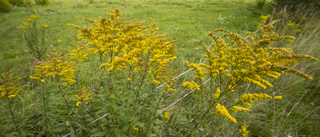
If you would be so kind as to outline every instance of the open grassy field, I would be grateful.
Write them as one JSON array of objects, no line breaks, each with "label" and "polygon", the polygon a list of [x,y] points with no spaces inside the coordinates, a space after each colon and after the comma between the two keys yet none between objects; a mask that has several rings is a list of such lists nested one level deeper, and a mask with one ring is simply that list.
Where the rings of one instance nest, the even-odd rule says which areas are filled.
[{"label": "open grassy field", "polygon": [[49,6],[30,8],[21,8],[17,7],[10,13],[1,15],[1,45],[1,60],[6,59],[6,65],[2,65],[0,69],[3,72],[13,68],[23,68],[16,65],[18,64],[24,64],[25,60],[21,31],[16,28],[24,23],[24,19],[34,14],[40,16],[39,22],[39,26],[44,23],[50,26],[46,34],[47,40],[47,45],[54,44],[57,46],[57,40],[64,41],[58,47],[66,47],[71,43],[75,43],[77,32],[74,28],[66,26],[68,23],[75,24],[81,24],[85,25],[86,21],[78,20],[75,17],[83,17],[97,19],[101,16],[105,16],[111,9],[119,8],[127,20],[137,19],[139,21],[145,21],[144,26],[154,22],[159,26],[159,34],[170,33],[169,37],[175,40],[178,40],[176,44],[179,58],[183,58],[199,60],[202,52],[194,52],[201,49],[203,43],[207,44],[211,43],[210,37],[207,36],[209,31],[212,31],[217,28],[224,28],[244,35],[248,31],[255,31],[259,16],[266,14],[266,10],[257,10],[254,6],[249,4],[251,1],[200,1],[147,1],[138,1],[132,0],[114,1],[96,0],[91,4],[85,4],[86,0],[78,1],[51,0]]},{"label": "open grassy field", "polygon": [[[51,44],[56,50],[61,48],[72,49],[72,44],[79,42],[77,29],[66,24],[72,24],[89,27],[94,25],[75,17],[83,17],[97,20],[116,8],[120,9],[126,21],[132,20],[143,21],[145,26],[155,22],[159,28],[157,34],[169,34],[166,38],[177,41],[174,46],[176,47],[176,59],[167,58],[171,63],[163,76],[167,78],[176,76],[189,69],[184,62],[197,63],[205,60],[203,44],[211,48],[212,39],[207,33],[217,28],[227,29],[244,37],[248,36],[247,31],[253,32],[257,30],[260,15],[272,14],[268,6],[257,10],[255,0],[49,0],[49,4],[45,6],[21,7],[12,7],[11,13],[0,13],[0,74],[16,69],[13,75],[24,77],[20,83],[26,85],[15,98],[6,100],[3,93],[1,100],[0,111],[0,136],[62,136],[69,133],[73,136],[214,136],[246,136],[244,129],[249,131],[248,136],[320,136],[320,124],[320,66],[319,62],[305,60],[296,64],[289,66],[312,76],[313,80],[308,80],[291,73],[284,73],[277,79],[265,78],[274,86],[264,89],[252,83],[247,82],[238,86],[235,92],[222,91],[221,85],[230,83],[220,80],[228,76],[213,79],[204,86],[198,83],[204,82],[194,77],[193,73],[189,73],[174,81],[167,80],[176,91],[170,91],[170,87],[157,89],[152,80],[156,80],[150,72],[150,77],[146,77],[148,65],[139,72],[129,68],[125,68],[125,72],[110,72],[100,68],[102,64],[101,55],[89,55],[87,60],[76,66],[74,73],[76,82],[72,85],[64,85],[59,82],[59,78],[42,76],[40,81],[30,79],[30,70],[22,30],[17,28],[24,23],[32,15],[38,15],[36,35],[42,45],[48,50]],[[295,53],[310,55],[320,59],[320,28],[318,19],[312,19],[304,23],[306,27],[297,32],[298,26],[290,25],[281,26],[276,32],[281,35],[293,35],[297,38],[293,43],[281,41],[275,45],[292,49]],[[218,108],[211,109],[213,105],[221,104],[227,106],[238,105],[240,98],[244,93],[265,93],[269,95],[271,99],[252,103],[252,108],[247,112],[230,113],[239,122],[232,122],[231,118],[223,114],[219,115]],[[200,85],[201,91],[192,93],[181,101],[177,101],[191,90],[181,85],[186,81],[195,81]],[[221,97],[216,98],[217,86],[221,89]],[[161,111],[173,102],[176,102],[169,110]],[[90,122],[106,114],[110,114],[94,123]],[[282,100],[276,100],[271,98],[281,94]],[[11,111],[15,117],[16,125],[12,121]],[[63,64],[67,67],[76,61]],[[226,42],[230,42],[230,36],[225,38]],[[47,60],[51,58],[46,56],[41,59]],[[50,26],[44,29],[42,24]],[[215,33],[222,37],[224,33]],[[206,80],[213,77],[205,76]],[[58,62],[65,59],[60,57]],[[68,51],[61,50],[62,54]],[[83,87],[89,91],[84,92]],[[81,132],[75,131],[79,128]]]}]

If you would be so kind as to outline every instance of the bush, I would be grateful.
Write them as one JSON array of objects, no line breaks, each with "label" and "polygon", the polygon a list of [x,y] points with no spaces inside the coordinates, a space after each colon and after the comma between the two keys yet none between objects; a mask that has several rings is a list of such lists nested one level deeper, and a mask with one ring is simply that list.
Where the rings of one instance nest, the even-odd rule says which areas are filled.
[{"label": "bush", "polygon": [[7,1],[9,0],[0,0],[0,12],[10,12],[11,10],[11,4]]},{"label": "bush", "polygon": [[316,0],[274,0],[272,5],[276,10],[277,11],[283,10],[284,9],[289,11],[290,12],[297,14],[301,13],[305,15],[306,16],[310,16],[314,14],[314,13],[319,14],[319,10],[318,10],[320,7],[320,1]]},{"label": "bush", "polygon": [[46,6],[48,5],[48,0],[35,0],[35,2],[37,5]]},{"label": "bush", "polygon": [[11,5],[20,6],[18,7],[24,6],[25,2],[24,0],[9,0],[9,3],[13,4]]}]

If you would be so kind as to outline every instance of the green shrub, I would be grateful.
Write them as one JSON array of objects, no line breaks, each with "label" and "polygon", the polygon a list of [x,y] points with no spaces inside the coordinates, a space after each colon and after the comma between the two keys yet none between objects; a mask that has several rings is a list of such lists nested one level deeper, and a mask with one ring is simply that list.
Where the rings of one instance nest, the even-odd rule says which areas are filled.
[{"label": "green shrub", "polygon": [[48,4],[48,0],[35,0],[36,5],[47,6]]},{"label": "green shrub", "polygon": [[11,4],[7,1],[9,0],[0,0],[0,12],[10,12],[11,10]]},{"label": "green shrub", "polygon": [[13,5],[21,7],[22,6],[24,6],[25,2],[24,0],[9,0],[9,3]]},{"label": "green shrub", "polygon": [[293,13],[298,14],[303,14],[306,16],[310,16],[314,14],[314,13],[319,14],[320,2],[319,0],[274,0],[272,6],[278,11],[282,10],[286,10]]}]

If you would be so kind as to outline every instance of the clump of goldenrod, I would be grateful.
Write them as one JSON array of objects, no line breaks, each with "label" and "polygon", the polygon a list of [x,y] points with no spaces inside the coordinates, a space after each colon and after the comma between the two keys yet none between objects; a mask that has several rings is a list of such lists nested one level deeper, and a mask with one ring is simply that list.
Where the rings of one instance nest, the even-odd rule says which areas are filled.
[{"label": "clump of goldenrod", "polygon": [[69,97],[76,97],[78,100],[76,104],[76,106],[85,105],[89,103],[87,102],[93,98],[89,97],[90,96],[94,93],[93,92],[89,92],[87,91],[89,90],[84,87],[82,85],[78,91],[78,94],[74,95],[69,95]]},{"label": "clump of goldenrod", "polygon": [[7,73],[3,73],[0,78],[0,90],[1,94],[0,97],[1,99],[4,98],[8,101],[8,105],[10,112],[11,118],[15,126],[17,131],[19,134],[20,137],[21,135],[21,133],[19,129],[15,120],[14,115],[12,108],[13,101],[11,100],[18,95],[19,91],[20,91],[27,85],[19,86],[21,87],[16,87],[16,86],[20,80],[24,79],[17,76],[15,77],[10,76],[12,75],[11,73],[15,71],[13,70],[8,72]]},{"label": "clump of goldenrod", "polygon": [[[87,42],[83,43],[87,49],[94,52],[93,56],[98,56],[100,69],[98,71],[99,75],[103,75],[106,76],[106,85],[101,86],[108,92],[109,106],[105,106],[110,112],[110,121],[112,124],[116,124],[116,120],[119,125],[112,125],[110,136],[114,135],[114,128],[122,124],[119,120],[123,118],[117,118],[117,114],[122,113],[128,114],[127,117],[133,117],[128,121],[123,122],[129,127],[126,133],[129,137],[132,130],[150,132],[151,125],[153,125],[154,118],[161,102],[165,96],[170,91],[176,91],[171,86],[175,83],[172,79],[174,72],[171,63],[176,57],[174,41],[167,38],[168,34],[157,35],[158,28],[159,29],[155,23],[144,26],[143,21],[139,22],[135,20],[126,21],[119,9],[115,9],[108,13],[106,17],[101,17],[96,20],[94,19],[78,17],[80,19],[87,21],[93,25],[90,27],[80,26],[72,24],[67,25],[75,27],[78,31],[78,38]],[[154,94],[149,92],[152,88],[146,90],[145,87],[153,87],[158,84],[165,84],[163,92],[156,93],[155,101],[151,103],[152,105],[151,109],[146,109],[142,106],[149,100],[140,100],[141,95]],[[115,103],[123,98],[118,95],[126,94],[131,97],[127,103],[130,102],[130,105],[125,106],[125,112],[116,111],[117,107],[108,107],[111,106],[119,106],[119,102]],[[141,116],[136,118],[136,116],[139,111],[151,111],[146,117],[150,117],[150,119],[146,119]],[[140,122],[144,121],[146,125],[136,128],[137,125],[132,125],[138,121]],[[81,54],[80,52],[74,51],[75,52],[69,52],[75,57]],[[127,86],[125,90],[118,88],[121,83]],[[123,76],[123,79],[119,80],[119,76]],[[144,130],[139,130],[139,128],[144,128]],[[151,86],[146,86],[148,84]]]},{"label": "clump of goldenrod", "polygon": [[62,53],[52,47],[48,50],[49,52],[49,56],[48,54],[49,59],[45,61],[38,61],[34,67],[34,69],[33,70],[37,73],[32,76],[29,78],[41,80],[41,82],[45,82],[46,80],[46,78],[51,78],[56,79],[58,83],[63,82],[60,84],[66,85],[70,85],[74,83],[75,82],[74,77],[75,79],[74,72],[74,67],[72,60],[66,55],[63,56]]},{"label": "clump of goldenrod", "polygon": [[55,80],[58,86],[58,89],[64,100],[66,105],[69,118],[69,122],[70,122],[72,126],[72,122],[70,114],[70,109],[68,101],[65,95],[64,91],[62,91],[61,84],[64,85],[69,86],[76,82],[74,79],[75,78],[74,73],[74,69],[75,71],[76,64],[73,63],[72,58],[68,57],[68,55],[64,55],[56,49],[54,49],[52,45],[48,51],[49,51],[48,59],[36,62],[36,63],[33,69],[34,70],[36,74],[32,76],[30,76],[31,79],[35,79],[40,80],[43,84],[43,92],[43,97],[45,116],[45,120],[46,118],[46,109],[45,104],[46,106],[46,101],[45,94],[46,92],[44,88],[44,83],[48,80]]},{"label": "clump of goldenrod", "polygon": [[[284,72],[292,73],[307,79],[312,79],[312,77],[298,70],[289,67],[293,65],[293,64],[301,61],[305,59],[316,61],[318,61],[318,59],[308,55],[295,54],[291,49],[284,46],[279,46],[278,41],[292,41],[296,38],[292,36],[280,36],[271,30],[275,29],[271,24],[260,27],[261,35],[254,34],[253,32],[248,32],[252,37],[248,40],[237,34],[224,29],[216,29],[215,32],[223,32],[225,37],[230,38],[230,43],[226,43],[223,38],[215,35],[211,32],[209,32],[209,36],[213,38],[212,49],[209,49],[205,44],[204,46],[206,54],[204,59],[209,63],[200,63],[198,64],[186,62],[187,66],[195,69],[195,78],[200,79],[200,82],[205,81],[205,78],[210,78],[211,84],[210,86],[211,90],[211,99],[210,104],[206,111],[202,114],[202,118],[206,116],[215,105],[216,107],[216,114],[220,114],[225,117],[236,123],[236,119],[231,116],[226,108],[219,103],[221,101],[229,97],[240,86],[246,83],[250,83],[265,89],[273,86],[267,79],[276,79]],[[269,99],[281,99],[281,96],[272,97],[264,93],[255,93],[251,94],[246,94],[242,95],[236,105],[229,108],[229,110],[233,112],[244,111],[249,111],[249,109],[244,106],[251,107],[251,103],[254,101]],[[195,82],[193,81],[187,81],[182,84],[192,90],[196,84],[190,84]],[[243,128],[243,135],[247,135],[246,128]],[[267,17],[263,17],[263,21],[264,23]],[[236,106],[238,105],[244,105],[242,106]]]},{"label": "clump of goldenrod", "polygon": [[[145,26],[142,25],[143,21],[138,23],[136,20],[126,21],[122,21],[126,18],[120,16],[122,15],[119,9],[111,10],[112,13],[106,15],[109,17],[101,17],[97,20],[79,17],[78,19],[86,20],[95,26],[87,28],[71,24],[68,24],[79,30],[78,39],[89,39],[88,45],[93,45],[95,49],[95,53],[99,55],[101,64],[99,66],[109,74],[112,74],[113,71],[117,71],[129,69],[137,73],[146,72],[152,77],[152,81],[154,84],[158,84],[170,81],[170,78],[166,76],[166,73],[171,71],[169,64],[175,58],[175,49],[174,42],[176,42],[166,38],[167,34],[159,35],[155,35],[158,29],[155,23]],[[129,78],[134,81],[132,73],[131,72]],[[144,77],[143,80],[147,78]]]},{"label": "clump of goldenrod", "polygon": [[23,34],[24,43],[27,49],[26,50],[26,51],[31,53],[31,55],[38,60],[41,60],[45,54],[48,47],[46,45],[47,41],[46,36],[46,32],[49,27],[50,26],[46,24],[42,24],[39,28],[38,22],[39,18],[39,15],[30,15],[30,18],[26,18],[23,20],[27,21],[21,25],[17,27],[18,29],[22,30]]}]

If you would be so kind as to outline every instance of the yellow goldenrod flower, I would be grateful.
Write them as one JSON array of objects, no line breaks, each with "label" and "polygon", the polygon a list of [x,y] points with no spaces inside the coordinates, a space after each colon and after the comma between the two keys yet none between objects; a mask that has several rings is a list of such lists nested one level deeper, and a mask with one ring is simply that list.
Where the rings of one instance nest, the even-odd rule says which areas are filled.
[{"label": "yellow goldenrod flower", "polygon": [[62,40],[58,40],[58,43],[62,43]]},{"label": "yellow goldenrod flower", "polygon": [[16,28],[21,29],[22,29],[22,30],[26,28],[26,26],[20,25],[20,26]]},{"label": "yellow goldenrod flower", "polygon": [[33,19],[23,19],[26,21],[30,23],[32,20]]},{"label": "yellow goldenrod flower", "polygon": [[134,125],[133,126],[133,130],[138,131],[139,131],[139,128],[135,127],[139,125],[136,124]]},{"label": "yellow goldenrod flower", "polygon": [[1,82],[0,90],[1,94],[0,98],[2,98],[4,97],[9,99],[15,97],[16,97],[16,95],[27,85],[24,85],[20,87],[15,87],[18,83],[18,82],[22,80],[24,78],[16,77],[18,76],[14,77],[11,77],[11,73],[15,71],[16,70],[11,70],[13,71],[10,71],[6,73],[2,73],[2,74],[0,78],[0,84]]},{"label": "yellow goldenrod flower", "polygon": [[282,99],[282,96],[274,96],[273,99]]},{"label": "yellow goldenrod flower", "polygon": [[[155,23],[151,24],[148,26],[142,26],[142,22],[138,22],[134,20],[130,21],[121,21],[124,19],[119,9],[111,10],[111,13],[106,15],[109,17],[102,18],[95,20],[87,18],[79,18],[87,21],[93,24],[94,27],[90,27],[88,28],[71,24],[67,24],[74,27],[79,30],[78,39],[88,39],[85,45],[93,45],[95,49],[94,53],[99,55],[101,60],[100,67],[108,73],[115,71],[121,71],[127,69],[128,67],[133,68],[135,73],[147,72],[153,84],[158,84],[168,82],[170,81],[172,74],[172,69],[170,66],[171,61],[176,58],[174,41],[166,38],[167,34],[161,35],[155,35],[158,29]],[[167,91],[174,91],[174,89],[167,85]]]},{"label": "yellow goldenrod flower", "polygon": [[32,79],[36,79],[40,80],[42,76],[46,77],[50,77],[55,78],[58,74],[61,79],[63,85],[70,85],[74,83],[76,81],[72,79],[76,76],[74,76],[74,67],[72,62],[70,58],[68,58],[65,56],[61,56],[61,53],[55,49],[51,48],[53,49],[49,49],[49,59],[46,61],[41,61],[36,64],[33,70],[37,73],[32,76],[29,77]]},{"label": "yellow goldenrod flower", "polygon": [[223,106],[222,106],[218,103],[216,107],[215,113],[220,114],[225,117],[229,119],[231,121],[235,123],[237,123],[237,120],[229,114],[228,110]]},{"label": "yellow goldenrod flower", "polygon": [[42,24],[44,28],[48,28],[49,26],[45,24]]},{"label": "yellow goldenrod flower", "polygon": [[151,81],[155,84],[160,84],[160,82],[156,80]]},{"label": "yellow goldenrod flower", "polygon": [[244,135],[244,137],[248,136],[249,132],[250,131],[247,131],[248,126],[245,124],[245,120],[244,123],[241,127],[241,130],[240,131],[243,137]]},{"label": "yellow goldenrod flower", "polygon": [[235,112],[242,111],[249,111],[249,109],[247,108],[242,107],[238,106],[233,106],[231,109],[231,111]]},{"label": "yellow goldenrod flower", "polygon": [[131,81],[131,79],[129,78],[127,78],[127,81]]},{"label": "yellow goldenrod flower", "polygon": [[77,95],[69,95],[69,97],[76,97],[78,100],[76,104],[78,106],[82,104],[88,104],[88,102],[86,101],[93,99],[88,96],[90,96],[94,93],[92,92],[88,92],[88,89],[84,88],[86,87],[80,86],[80,90],[79,88],[78,93]]},{"label": "yellow goldenrod flower", "polygon": [[217,88],[217,90],[214,95],[214,98],[217,99],[220,97],[220,88]]},{"label": "yellow goldenrod flower", "polygon": [[254,101],[262,100],[271,99],[272,97],[264,93],[256,94],[258,93],[250,94],[246,94],[245,92],[245,94],[241,96],[239,101],[240,101],[239,103],[243,105],[245,105],[251,107],[252,107],[250,103],[252,103]]},{"label": "yellow goldenrod flower", "polygon": [[46,81],[44,79],[40,79],[42,80],[40,81],[44,83]]},{"label": "yellow goldenrod flower", "polygon": [[168,119],[169,118],[169,114],[171,109],[170,107],[168,110],[164,112],[164,117],[163,115],[164,119]]},{"label": "yellow goldenrod flower", "polygon": [[37,15],[30,15],[31,18],[35,20],[36,20],[40,17]]}]

